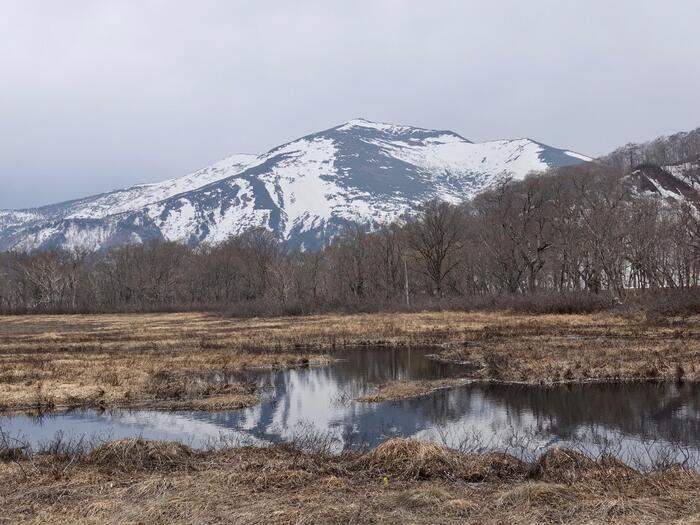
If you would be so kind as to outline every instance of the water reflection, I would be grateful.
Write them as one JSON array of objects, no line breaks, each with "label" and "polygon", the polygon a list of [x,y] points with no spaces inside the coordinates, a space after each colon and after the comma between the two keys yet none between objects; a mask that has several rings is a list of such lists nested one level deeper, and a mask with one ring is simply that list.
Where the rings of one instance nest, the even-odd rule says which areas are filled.
[{"label": "water reflection", "polygon": [[147,438],[177,440],[196,446],[202,446],[222,436],[244,442],[274,442],[291,439],[302,428],[311,428],[334,436],[339,448],[373,446],[390,436],[413,436],[444,441],[453,446],[459,445],[467,435],[479,434],[485,443],[499,444],[517,432],[529,434],[531,447],[539,447],[588,439],[594,447],[602,435],[633,443],[652,439],[658,442],[672,442],[700,449],[700,385],[687,383],[682,385],[643,383],[574,385],[549,387],[470,384],[414,399],[376,404],[351,401],[389,379],[432,379],[467,376],[470,371],[460,365],[440,363],[427,357],[431,349],[387,349],[365,348],[336,352],[337,361],[326,367],[247,374],[246,379],[256,381],[265,391],[261,404],[248,409],[224,412],[189,412],[167,413],[151,411],[74,412],[36,419],[26,416],[0,416],[0,429],[11,434],[26,436],[34,443],[51,438],[59,430],[68,436],[95,435],[112,439],[139,435]]}]

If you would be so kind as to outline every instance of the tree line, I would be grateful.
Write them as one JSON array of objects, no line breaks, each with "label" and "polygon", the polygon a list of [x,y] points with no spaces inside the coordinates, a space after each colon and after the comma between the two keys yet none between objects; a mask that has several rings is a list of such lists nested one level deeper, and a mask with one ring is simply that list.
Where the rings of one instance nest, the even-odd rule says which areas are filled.
[{"label": "tree line", "polygon": [[358,225],[349,228],[324,249],[312,252],[287,251],[269,231],[256,228],[216,246],[190,247],[174,243],[121,246],[98,254],[52,251],[0,254],[0,312],[87,312],[207,309],[227,310],[244,316],[346,309],[474,307],[531,301],[584,304],[624,304],[651,290],[669,292],[695,289],[700,277],[700,219],[692,203],[675,204],[637,195],[614,163],[592,163],[528,177],[521,181],[506,181],[471,200],[458,205],[431,200],[397,222],[372,229]]}]

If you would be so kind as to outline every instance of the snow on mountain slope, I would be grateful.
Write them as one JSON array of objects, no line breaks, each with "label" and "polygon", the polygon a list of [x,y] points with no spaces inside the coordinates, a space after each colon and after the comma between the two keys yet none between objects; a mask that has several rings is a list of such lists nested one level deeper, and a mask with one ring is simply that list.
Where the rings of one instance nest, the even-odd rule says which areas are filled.
[{"label": "snow on mountain slope", "polygon": [[412,207],[431,198],[459,202],[491,187],[505,177],[522,178],[530,172],[588,161],[588,157],[570,151],[557,149],[526,139],[473,143],[450,131],[436,131],[356,119],[334,128],[310,135],[273,149],[259,156],[245,155],[234,156],[188,176],[155,184],[146,184],[74,201],[30,210],[0,212],[0,249],[77,248],[96,250],[128,242],[167,240],[193,244],[221,242],[252,227],[265,226],[292,247],[315,248],[325,243],[349,223],[358,222],[376,225],[393,220]]},{"label": "snow on mountain slope", "polygon": [[256,159],[256,155],[248,155],[242,154],[229,157],[189,175],[151,184],[143,184],[65,203],[38,208],[35,214],[48,218],[65,218],[69,219],[86,218],[98,219],[130,211],[137,210],[147,205],[200,187],[205,184],[225,178],[241,171]]},{"label": "snow on mountain slope", "polygon": [[68,218],[100,218],[141,208],[151,203],[166,199],[172,196],[189,191],[239,172],[256,159],[255,155],[240,154],[229,157],[211,166],[184,177],[172,179],[159,183],[138,185],[124,190],[118,190],[87,201],[80,201],[78,205],[71,208]]},{"label": "snow on mountain slope", "polygon": [[664,166],[657,166],[649,163],[638,166],[630,174],[629,179],[638,194],[654,195],[669,202],[682,203],[689,203],[700,210],[700,161],[696,161]]}]

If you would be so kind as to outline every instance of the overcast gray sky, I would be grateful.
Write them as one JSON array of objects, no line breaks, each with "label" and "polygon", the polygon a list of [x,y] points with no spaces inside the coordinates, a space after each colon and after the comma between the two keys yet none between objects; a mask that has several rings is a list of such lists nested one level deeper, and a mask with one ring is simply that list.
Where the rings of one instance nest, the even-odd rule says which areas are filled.
[{"label": "overcast gray sky", "polygon": [[151,182],[182,175],[235,152],[262,152],[279,144],[360,116],[373,120],[452,130],[474,141],[525,136],[595,156],[623,144],[700,126],[700,1],[581,0],[479,1],[419,0],[189,0],[0,0],[0,208],[19,208],[55,202],[143,182]]}]

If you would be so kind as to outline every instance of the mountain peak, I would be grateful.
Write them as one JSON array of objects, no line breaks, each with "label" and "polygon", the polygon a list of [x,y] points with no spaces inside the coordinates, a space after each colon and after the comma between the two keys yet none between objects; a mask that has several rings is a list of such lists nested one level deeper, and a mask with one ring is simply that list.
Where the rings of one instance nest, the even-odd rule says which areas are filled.
[{"label": "mountain peak", "polygon": [[405,125],[386,123],[373,121],[363,118],[357,118],[348,121],[327,131],[333,131],[353,134],[369,138],[374,137],[388,138],[391,140],[410,141],[415,143],[419,141],[432,140],[439,140],[445,142],[458,142],[471,143],[471,142],[453,131],[447,130],[437,130]]},{"label": "mountain peak", "polygon": [[350,130],[354,128],[361,128],[372,129],[385,132],[403,131],[413,129],[421,129],[408,126],[405,126],[379,122],[372,121],[364,118],[355,118],[344,123],[333,129],[335,129],[343,131]]}]

